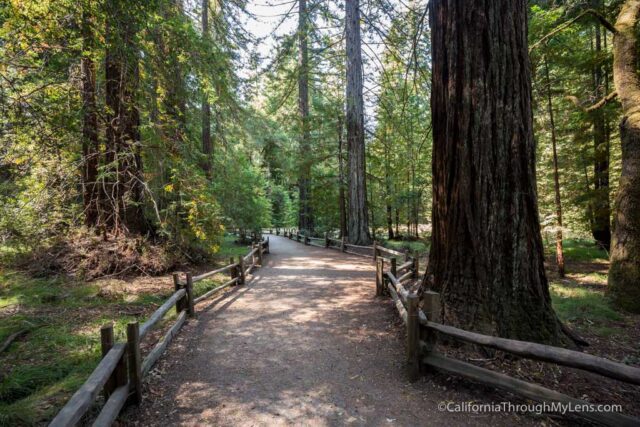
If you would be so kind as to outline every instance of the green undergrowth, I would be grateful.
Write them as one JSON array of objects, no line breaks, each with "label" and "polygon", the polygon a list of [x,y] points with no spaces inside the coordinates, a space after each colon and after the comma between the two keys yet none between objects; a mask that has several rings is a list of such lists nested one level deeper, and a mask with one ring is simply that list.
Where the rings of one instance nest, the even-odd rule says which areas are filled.
[{"label": "green undergrowth", "polygon": [[[594,240],[586,239],[563,239],[563,251],[566,261],[585,262],[600,262],[608,260],[608,252],[596,244]],[[549,255],[555,257],[555,251],[556,247],[554,241],[547,241],[545,247],[545,252]]]},{"label": "green undergrowth", "polygon": [[[99,330],[103,324],[113,323],[116,340],[122,343],[126,338],[126,323],[137,320],[142,322],[174,291],[171,287],[161,290],[137,290],[133,295],[127,294],[126,283],[122,290],[105,292],[98,283],[74,281],[63,277],[35,278],[10,268],[0,267],[0,343],[16,332],[28,331],[0,355],[0,426],[40,425],[51,419],[70,397],[83,383],[98,363],[100,356]],[[226,238],[217,256],[217,265],[227,265],[229,256],[246,255],[247,247],[233,244],[233,239]],[[198,296],[228,280],[228,273],[194,283],[194,293]],[[164,320],[168,324],[176,315],[175,310],[170,310]]]},{"label": "green undergrowth", "polygon": [[225,234],[224,239],[219,251],[215,256],[215,259],[224,264],[229,264],[229,258],[233,257],[236,262],[238,256],[246,256],[250,249],[250,245],[240,245],[235,243],[237,236],[228,234]]},{"label": "green undergrowth", "polygon": [[423,254],[429,251],[429,245],[423,241],[419,240],[415,241],[391,240],[385,240],[380,243],[385,247],[390,249],[408,251],[414,254]]}]

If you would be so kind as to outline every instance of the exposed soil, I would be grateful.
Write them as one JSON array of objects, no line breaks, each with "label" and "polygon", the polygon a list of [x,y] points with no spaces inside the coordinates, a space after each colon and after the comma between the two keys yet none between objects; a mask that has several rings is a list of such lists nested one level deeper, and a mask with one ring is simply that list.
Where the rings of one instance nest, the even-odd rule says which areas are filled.
[{"label": "exposed soil", "polygon": [[198,319],[190,321],[149,377],[141,407],[129,410],[121,418],[126,425],[203,425],[232,426],[313,425],[439,425],[456,426],[479,425],[548,425],[557,423],[546,417],[508,413],[479,414],[439,412],[438,405],[441,401],[468,402],[498,402],[512,399],[489,390],[454,380],[445,375],[429,375],[414,383],[408,383],[404,370],[404,342],[401,323],[390,300],[374,297],[374,267],[371,260],[334,251],[306,246],[280,237],[271,237],[271,254],[265,257],[266,263],[245,286],[235,288],[216,299],[203,302],[197,307]]}]

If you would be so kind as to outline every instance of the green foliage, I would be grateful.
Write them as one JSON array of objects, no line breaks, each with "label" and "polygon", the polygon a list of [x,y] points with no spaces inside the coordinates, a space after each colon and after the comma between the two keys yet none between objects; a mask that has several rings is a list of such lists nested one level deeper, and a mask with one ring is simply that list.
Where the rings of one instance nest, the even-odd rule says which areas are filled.
[{"label": "green foliage", "polygon": [[618,321],[622,320],[622,316],[614,309],[609,304],[608,299],[603,296],[602,292],[586,288],[581,288],[570,286],[564,286],[558,283],[553,283],[550,288],[554,308],[558,314],[561,320],[569,322],[583,321],[603,323],[609,321]]},{"label": "green foliage", "polygon": [[245,230],[258,230],[271,224],[271,206],[267,195],[267,183],[259,168],[253,166],[245,156],[239,156],[227,162],[216,182],[216,193],[221,205],[225,223],[230,227],[235,227]]},{"label": "green foliage", "polygon": [[[597,245],[593,239],[563,239],[563,250],[566,259],[570,261],[595,262],[608,260],[609,257],[607,252]],[[555,257],[555,251],[556,247],[554,242],[546,242],[545,252]]]}]

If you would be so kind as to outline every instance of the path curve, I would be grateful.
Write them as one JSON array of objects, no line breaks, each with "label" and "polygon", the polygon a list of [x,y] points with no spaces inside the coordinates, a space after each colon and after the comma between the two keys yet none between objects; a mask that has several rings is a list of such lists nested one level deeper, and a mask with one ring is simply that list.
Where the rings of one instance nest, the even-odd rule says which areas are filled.
[{"label": "path curve", "polygon": [[257,270],[246,286],[237,288],[216,299],[198,304],[198,319],[189,323],[150,377],[141,407],[124,415],[128,425],[199,425],[229,426],[332,425],[400,426],[443,425],[450,426],[531,424],[532,419],[512,414],[478,415],[440,412],[437,405],[442,401],[478,401],[478,389],[467,392],[450,388],[445,376],[426,377],[411,385],[405,378],[402,328],[389,298],[375,298],[375,269],[371,259],[345,254],[332,250],[307,246],[281,237],[270,236],[271,254],[265,257],[265,266]]}]

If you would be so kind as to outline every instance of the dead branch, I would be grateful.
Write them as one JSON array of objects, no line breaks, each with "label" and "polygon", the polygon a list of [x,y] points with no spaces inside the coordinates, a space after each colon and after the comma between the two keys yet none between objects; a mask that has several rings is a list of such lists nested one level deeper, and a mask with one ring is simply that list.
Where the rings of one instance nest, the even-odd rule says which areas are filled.
[{"label": "dead branch", "polygon": [[564,98],[570,101],[578,108],[588,113],[596,110],[604,106],[618,96],[617,91],[614,91],[609,94],[597,102],[592,105],[588,107],[584,107],[576,96],[568,95]]}]

